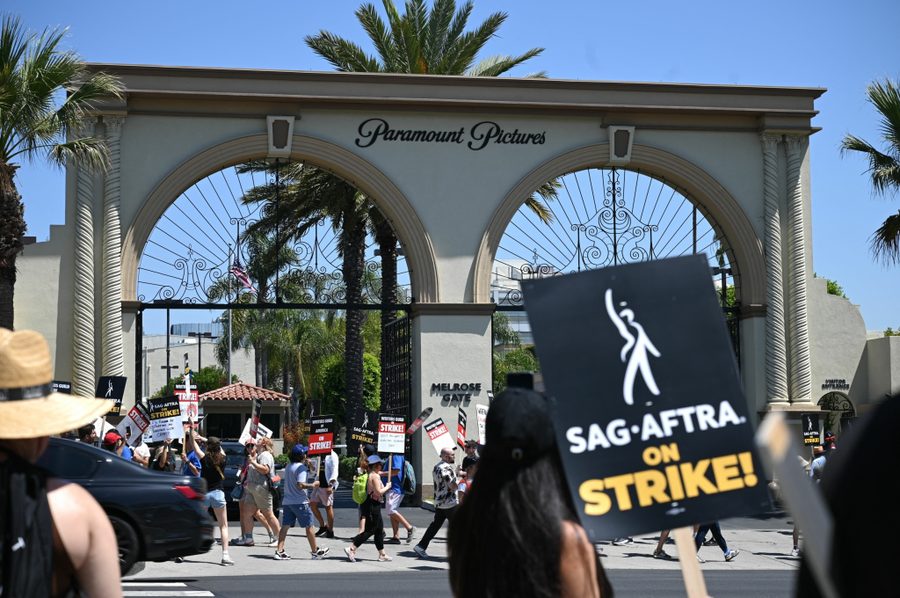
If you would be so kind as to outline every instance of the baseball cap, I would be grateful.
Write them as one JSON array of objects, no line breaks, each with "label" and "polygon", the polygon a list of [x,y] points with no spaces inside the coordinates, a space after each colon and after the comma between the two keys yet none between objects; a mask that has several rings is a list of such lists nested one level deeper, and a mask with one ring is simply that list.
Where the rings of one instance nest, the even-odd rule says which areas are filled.
[{"label": "baseball cap", "polygon": [[556,447],[552,413],[550,401],[542,394],[530,389],[511,387],[500,393],[493,402],[487,416],[485,430],[488,441],[484,450],[486,456],[513,463],[532,460],[545,454]]},{"label": "baseball cap", "polygon": [[301,456],[306,455],[308,451],[308,447],[299,443],[294,445],[290,453],[295,456]]},{"label": "baseball cap", "polygon": [[477,464],[479,460],[477,457],[468,457],[468,456],[463,459],[462,463],[462,467],[464,470],[472,466]]},{"label": "baseball cap", "polygon": [[122,438],[120,434],[113,430],[106,433],[103,440],[103,444],[110,445],[114,444]]},{"label": "baseball cap", "polygon": [[363,451],[365,455],[369,456],[375,454],[376,452],[376,448],[374,445],[370,444],[365,444],[363,447]]},{"label": "baseball cap", "polygon": [[370,465],[379,464],[377,463],[382,463],[382,461],[381,457],[377,454],[373,454],[367,458],[367,463]]}]

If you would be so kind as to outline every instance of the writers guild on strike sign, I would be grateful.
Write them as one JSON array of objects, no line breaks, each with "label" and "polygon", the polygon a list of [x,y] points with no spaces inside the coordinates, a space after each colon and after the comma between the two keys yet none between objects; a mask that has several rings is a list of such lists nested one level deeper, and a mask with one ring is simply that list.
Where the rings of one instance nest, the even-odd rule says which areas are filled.
[{"label": "writers guild on strike sign", "polygon": [[753,432],[746,401],[742,394],[733,352],[704,255],[600,269],[578,274],[523,281],[522,286],[547,391],[555,402],[554,422],[567,481],[581,519],[593,540],[631,535],[755,513],[768,507],[768,497],[753,445]]}]

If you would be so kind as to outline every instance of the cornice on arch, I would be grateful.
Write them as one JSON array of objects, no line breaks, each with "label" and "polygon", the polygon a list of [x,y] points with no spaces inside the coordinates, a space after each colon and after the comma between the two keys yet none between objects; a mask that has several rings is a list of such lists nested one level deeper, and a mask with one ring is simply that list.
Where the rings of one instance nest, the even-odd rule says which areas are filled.
[{"label": "cornice on arch", "polygon": [[[291,158],[295,160],[307,160],[339,176],[373,198],[391,223],[398,238],[402,243],[410,270],[411,285],[416,302],[434,302],[439,300],[438,280],[433,248],[430,239],[410,202],[390,179],[368,162],[344,148],[319,139],[303,135],[294,135]],[[266,158],[268,143],[267,134],[256,134],[231,140],[209,148],[183,162],[165,176],[147,197],[128,228],[122,247],[122,300],[127,301],[137,300],[137,272],[144,246],[159,219],[176,198],[193,184],[212,173],[245,160]]]},{"label": "cornice on arch", "polygon": [[[721,184],[701,168],[685,159],[660,149],[635,143],[628,169],[635,169],[664,179],[667,184],[683,190],[713,224],[721,230],[731,250],[735,278],[739,281],[740,301],[746,305],[765,305],[765,263],[762,245],[743,209]],[[490,279],[493,262],[501,239],[508,225],[523,202],[534,190],[547,181],[571,172],[588,168],[609,166],[609,144],[603,143],[583,147],[562,154],[542,164],[523,177],[510,191],[496,209],[480,243],[473,270],[472,293],[474,302],[486,302],[490,300]]]}]

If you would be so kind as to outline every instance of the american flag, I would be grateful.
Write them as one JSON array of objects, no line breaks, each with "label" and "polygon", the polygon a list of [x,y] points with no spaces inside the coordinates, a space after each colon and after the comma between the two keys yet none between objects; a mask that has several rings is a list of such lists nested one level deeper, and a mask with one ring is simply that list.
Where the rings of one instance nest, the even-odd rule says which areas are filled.
[{"label": "american flag", "polygon": [[257,290],[254,287],[248,275],[241,266],[239,262],[235,260],[229,272],[242,284],[244,288],[251,290],[253,293],[258,294]]}]

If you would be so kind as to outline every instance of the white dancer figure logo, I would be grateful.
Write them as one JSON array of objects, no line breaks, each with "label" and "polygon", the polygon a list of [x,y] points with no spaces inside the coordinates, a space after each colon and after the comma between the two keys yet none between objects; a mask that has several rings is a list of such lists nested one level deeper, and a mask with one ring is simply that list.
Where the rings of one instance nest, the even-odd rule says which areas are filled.
[{"label": "white dancer figure logo", "polygon": [[806,423],[807,421],[807,431],[811,432],[812,430],[812,420],[811,418],[807,418]]},{"label": "white dancer figure logo", "polygon": [[[645,384],[653,395],[659,396],[660,392],[657,386],[649,363],[648,352],[656,357],[660,357],[660,353],[649,338],[641,325],[635,321],[633,311],[626,307],[627,303],[622,301],[619,305],[624,308],[617,312],[613,301],[611,288],[605,291],[605,302],[608,315],[622,337],[626,341],[620,353],[621,361],[627,364],[623,384],[623,396],[626,403],[632,406],[635,377],[639,369]],[[636,332],[636,336],[630,331],[629,326]]]},{"label": "white dancer figure logo", "polygon": [[368,413],[366,411],[364,414],[364,417],[361,428],[367,428],[369,421]]},{"label": "white dancer figure logo", "polygon": [[112,398],[113,386],[112,380],[108,380],[108,388],[107,390],[104,398]]}]

